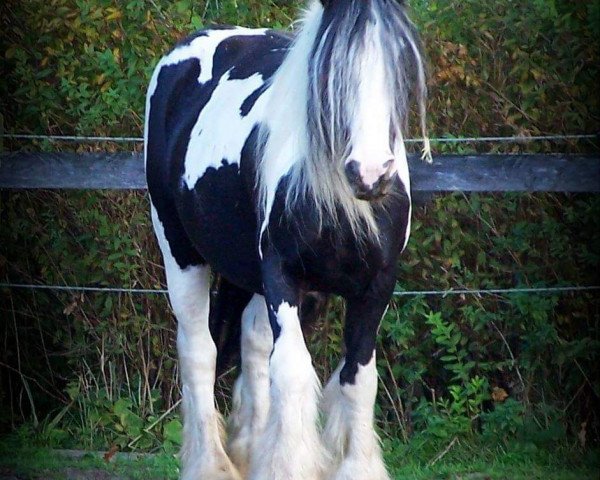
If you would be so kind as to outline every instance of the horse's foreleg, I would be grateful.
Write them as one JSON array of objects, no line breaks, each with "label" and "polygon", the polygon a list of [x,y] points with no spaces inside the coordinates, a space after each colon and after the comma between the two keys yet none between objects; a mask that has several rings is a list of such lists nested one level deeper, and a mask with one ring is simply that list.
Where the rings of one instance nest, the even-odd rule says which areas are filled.
[{"label": "horse's foreleg", "polygon": [[171,253],[160,222],[153,210],[153,218],[155,229],[163,255],[167,280],[170,302],[178,323],[177,330],[177,344],[181,379],[184,428],[184,439],[181,453],[182,465],[181,477],[185,480],[240,480],[241,477],[225,453],[222,442],[222,424],[214,404],[214,389],[217,349],[209,331],[209,303],[210,269],[207,265],[191,265],[182,269],[177,263]]},{"label": "horse's foreleg", "polygon": [[234,386],[233,412],[230,418],[228,451],[232,460],[238,468],[242,476],[246,475],[253,455],[262,456],[256,445],[261,436],[267,421],[269,410],[269,356],[272,350],[273,339],[264,297],[260,295],[255,295],[242,314],[242,330],[241,347],[242,371]]},{"label": "horse's foreleg", "polygon": [[322,480],[324,471],[325,455],[317,429],[318,403],[320,385],[303,338],[298,312],[299,304],[297,291],[286,284],[286,279],[280,270],[267,270],[265,274],[265,292],[270,322],[273,333],[274,344],[269,366],[270,384],[270,408],[266,427],[257,447],[259,454],[253,455],[249,479],[254,480]]},{"label": "horse's foreleg", "polygon": [[388,288],[383,288],[382,294],[374,293],[366,298],[348,301],[344,339],[346,346],[346,356],[334,373],[324,390],[322,406],[327,419],[324,431],[324,441],[335,460],[333,470],[329,476],[329,480],[351,480],[359,478],[373,480],[389,480],[383,460],[378,438],[374,430],[374,407],[377,389],[377,378],[375,348],[377,329],[389,298],[387,294]]}]

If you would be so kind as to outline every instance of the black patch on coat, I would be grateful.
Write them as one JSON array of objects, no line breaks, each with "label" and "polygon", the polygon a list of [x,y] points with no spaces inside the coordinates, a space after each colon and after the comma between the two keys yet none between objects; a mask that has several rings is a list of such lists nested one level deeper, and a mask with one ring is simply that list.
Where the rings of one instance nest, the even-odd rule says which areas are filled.
[{"label": "black patch on coat", "polygon": [[240,108],[240,112],[241,116],[247,116],[260,96],[266,91],[268,84],[264,83],[245,99]]},{"label": "black patch on coat", "polygon": [[273,31],[270,31],[263,35],[249,36],[234,36],[224,39],[216,48],[213,59],[213,77],[220,77],[230,70],[228,79],[244,79],[259,73],[265,79],[269,79],[281,64],[290,43],[290,37]]},{"label": "black patch on coat", "polygon": [[220,376],[230,365],[240,363],[241,317],[244,310],[252,298],[252,293],[235,286],[222,277],[218,275],[212,289],[210,302],[209,321],[210,332],[217,348],[217,355],[216,376]]},{"label": "black patch on coat", "polygon": [[[150,101],[150,116],[148,124],[148,131],[146,172],[148,188],[153,204],[156,209],[172,254],[181,269],[193,265],[203,264],[204,260],[191,243],[176,212],[174,192],[171,181],[173,168],[178,163],[172,160],[182,153],[185,155],[186,141],[199,113],[211,96],[215,88],[201,88],[197,80],[200,73],[200,65],[197,59],[191,59],[175,65],[165,66],[160,70],[156,89]],[[196,105],[176,94],[182,90],[190,93],[190,97],[196,100]]]},{"label": "black patch on coat", "polygon": [[231,283],[236,286],[252,292],[260,293],[262,289],[259,258],[256,246],[256,217],[253,204],[245,189],[237,164],[230,164],[224,159],[220,168],[209,167],[191,191],[182,183],[178,189],[176,202],[179,216],[189,237],[194,245],[212,267]]}]

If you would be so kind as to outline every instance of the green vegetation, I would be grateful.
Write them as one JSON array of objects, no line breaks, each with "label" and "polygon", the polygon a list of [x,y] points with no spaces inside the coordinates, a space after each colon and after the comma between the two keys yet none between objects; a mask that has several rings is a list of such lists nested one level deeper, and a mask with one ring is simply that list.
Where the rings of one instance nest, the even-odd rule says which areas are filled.
[{"label": "green vegetation", "polygon": [[[591,450],[584,454],[559,445],[553,451],[539,450],[531,445],[518,444],[507,448],[499,449],[458,444],[438,459],[445,449],[432,453],[428,450],[415,449],[414,444],[406,445],[396,441],[386,444],[386,457],[392,479],[403,480],[429,480],[433,479],[466,480],[596,480],[599,466],[597,450]],[[129,459],[127,454],[116,454],[107,461],[104,454],[90,452],[81,456],[83,452],[61,451],[21,445],[16,437],[8,441],[0,441],[0,463],[25,478],[58,479],[120,479],[161,480],[178,478],[178,461],[173,454],[146,454]]]},{"label": "green vegetation", "polygon": [[[515,478],[593,478],[592,449],[600,437],[598,362],[600,349],[600,300],[597,292],[564,294],[397,296],[383,321],[380,334],[378,422],[389,464],[401,478]],[[163,295],[147,295],[4,290],[0,291],[0,433],[19,432],[20,455],[11,455],[3,442],[0,463],[44,469],[40,447],[156,452],[165,472],[175,472],[172,456],[180,444],[181,426],[177,411],[179,395],[173,333],[175,326]],[[153,1],[5,0],[0,8],[2,67],[0,106],[8,132],[140,136],[145,86],[157,58],[188,32],[212,22],[288,28],[296,15],[297,3],[281,0]],[[595,1],[538,0],[531,2],[500,0],[496,2],[412,0],[413,18],[422,32],[430,65],[430,132],[432,136],[525,135],[598,132],[600,124],[597,88],[600,5]],[[397,291],[595,284],[600,256],[600,197],[589,195],[453,195],[438,197],[415,212],[410,243],[400,262]],[[160,259],[150,228],[147,199],[139,192],[19,192],[4,192],[0,198],[0,281],[29,283],[159,288],[163,281]],[[335,299],[322,325],[311,334],[310,348],[322,379],[329,374],[340,354],[342,304]],[[598,151],[597,143],[437,144],[439,152]],[[140,145],[5,142],[5,148],[101,150],[140,149]],[[217,382],[218,401],[225,414],[232,373]],[[426,466],[450,445],[448,453],[438,463]]]},{"label": "green vegetation", "polygon": [[103,454],[74,451],[57,451],[42,447],[33,447],[20,443],[19,439],[14,436],[0,442],[0,465],[25,478],[48,479],[92,479],[115,480],[125,478],[135,480],[178,479],[178,462],[174,455],[163,453],[159,455],[144,455],[134,458],[128,458],[119,454],[107,460]]}]

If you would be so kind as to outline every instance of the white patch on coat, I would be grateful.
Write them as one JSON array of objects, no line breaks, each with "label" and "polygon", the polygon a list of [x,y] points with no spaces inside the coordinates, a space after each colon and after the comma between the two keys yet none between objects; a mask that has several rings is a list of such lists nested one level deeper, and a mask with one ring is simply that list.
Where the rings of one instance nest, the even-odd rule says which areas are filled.
[{"label": "white patch on coat", "polygon": [[232,29],[214,30],[207,30],[205,35],[200,36],[192,40],[189,44],[180,46],[162,58],[156,66],[151,77],[146,96],[144,141],[144,156],[145,162],[147,157],[147,143],[148,123],[150,116],[150,103],[158,85],[158,80],[162,67],[173,65],[192,59],[197,59],[200,64],[200,74],[198,78],[199,83],[205,83],[212,78],[213,61],[215,52],[219,44],[224,40],[233,36],[256,36],[265,35],[268,29],[253,29],[240,27],[236,27]]},{"label": "white patch on coat", "polygon": [[231,459],[237,467],[244,479],[247,475],[252,456],[261,457],[263,453],[257,448],[257,443],[263,432],[268,418],[269,408],[269,358],[273,345],[273,338],[264,296],[255,294],[243,313],[242,320],[241,354],[242,362],[242,372],[235,384],[233,398],[233,411],[229,420],[229,439],[227,449]]},{"label": "white patch on coat", "polygon": [[209,101],[201,112],[191,132],[185,158],[185,165],[184,180],[189,190],[193,189],[196,183],[210,167],[217,169],[222,166],[222,161],[226,160],[229,164],[239,164],[243,147],[252,130],[261,117],[268,92],[264,92],[256,101],[253,107],[246,116],[241,116],[240,109],[244,101],[264,83],[262,75],[257,73],[248,78],[230,80],[228,71],[220,80]]},{"label": "white patch on coat", "polygon": [[200,478],[219,480],[241,480],[241,477],[226,454],[222,442],[222,424],[214,403],[214,386],[217,351],[208,327],[210,275],[210,268],[206,266],[190,266],[182,270],[174,259],[164,232],[164,228],[154,207],[151,208],[154,229],[163,255],[170,302],[178,323],[177,330],[177,342],[183,399],[184,440],[181,452],[182,464],[181,478],[185,480],[196,480]]},{"label": "white patch on coat", "polygon": [[309,353],[305,345],[298,316],[298,309],[284,302],[278,308],[276,315],[281,330],[270,359],[270,413],[265,430],[257,445],[259,454],[252,457],[249,480],[323,480],[326,461],[326,452],[321,442],[317,427],[319,388],[319,382],[313,367]]},{"label": "white patch on coat", "polygon": [[390,480],[385,467],[378,438],[374,430],[374,407],[377,389],[377,372],[374,352],[372,357],[367,365],[359,365],[354,384],[340,385],[339,374],[345,362],[340,363],[324,390],[322,407],[327,419],[323,435],[324,442],[334,459],[333,468],[328,478],[332,480],[353,480],[358,479],[381,480]]}]

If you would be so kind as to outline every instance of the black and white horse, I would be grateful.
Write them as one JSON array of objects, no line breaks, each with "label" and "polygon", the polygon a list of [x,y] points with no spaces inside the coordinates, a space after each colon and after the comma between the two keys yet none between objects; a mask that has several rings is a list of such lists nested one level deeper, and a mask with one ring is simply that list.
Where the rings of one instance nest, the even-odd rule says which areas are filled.
[{"label": "black and white horse", "polygon": [[[180,44],[158,64],[151,81],[146,104],[146,166],[154,226],[164,258],[170,300],[178,322],[177,340],[183,393],[184,433],[182,478],[198,480],[388,480],[372,421],[377,384],[375,357],[376,332],[395,285],[396,260],[408,241],[411,210],[409,175],[403,139],[411,94],[416,93],[424,131],[425,78],[417,38],[400,0],[322,0],[312,2],[295,37],[265,29],[227,28],[204,30]],[[300,329],[310,292],[341,295],[346,301],[345,356],[322,392]],[[241,336],[241,375],[236,384],[228,440],[224,439],[213,396],[220,322]],[[220,275],[219,292],[209,317],[211,270]],[[323,413],[323,428],[318,427],[319,410]]]}]

